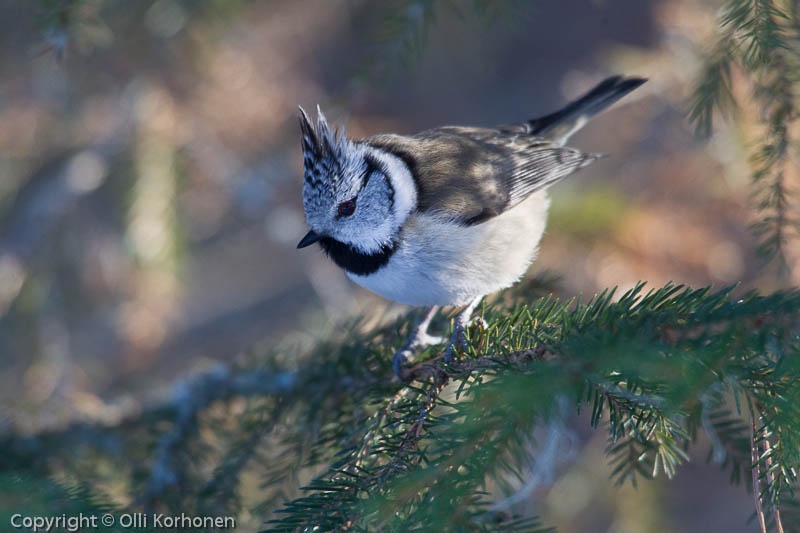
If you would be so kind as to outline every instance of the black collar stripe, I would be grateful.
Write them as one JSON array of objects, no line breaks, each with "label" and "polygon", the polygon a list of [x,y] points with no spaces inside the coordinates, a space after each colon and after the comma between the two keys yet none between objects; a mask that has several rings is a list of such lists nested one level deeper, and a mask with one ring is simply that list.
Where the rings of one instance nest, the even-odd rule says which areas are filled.
[{"label": "black collar stripe", "polygon": [[319,241],[322,248],[325,252],[338,266],[351,273],[357,275],[368,275],[374,273],[387,264],[389,260],[396,250],[396,244],[384,245],[379,252],[371,254],[367,254],[358,251],[349,245],[328,237],[324,237]]}]

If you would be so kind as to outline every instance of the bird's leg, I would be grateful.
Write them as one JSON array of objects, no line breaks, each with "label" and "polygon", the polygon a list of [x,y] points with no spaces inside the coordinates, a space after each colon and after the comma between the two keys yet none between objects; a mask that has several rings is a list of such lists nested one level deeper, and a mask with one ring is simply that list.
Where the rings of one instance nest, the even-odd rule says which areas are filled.
[{"label": "bird's leg", "polygon": [[414,359],[414,351],[418,348],[424,347],[444,342],[444,338],[430,335],[427,330],[433,318],[441,306],[431,306],[423,318],[414,329],[406,342],[395,354],[392,361],[393,368],[395,375],[404,380],[404,368],[408,363]]},{"label": "bird's leg", "polygon": [[466,341],[465,332],[471,321],[472,314],[481,301],[483,296],[476,298],[466,306],[462,312],[457,315],[454,321],[454,327],[450,342],[444,354],[444,359],[445,363],[450,363],[457,349],[466,350]]}]

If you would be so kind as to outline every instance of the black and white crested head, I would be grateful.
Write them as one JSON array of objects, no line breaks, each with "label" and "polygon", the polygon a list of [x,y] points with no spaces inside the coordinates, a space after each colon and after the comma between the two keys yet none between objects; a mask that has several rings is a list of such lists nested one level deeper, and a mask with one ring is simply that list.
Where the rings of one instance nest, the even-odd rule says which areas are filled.
[{"label": "black and white crested head", "polygon": [[307,222],[312,232],[299,245],[304,246],[319,240],[325,250],[338,262],[337,255],[343,254],[369,256],[384,254],[394,246],[400,228],[410,212],[416,207],[416,190],[408,167],[397,157],[361,142],[349,140],[344,131],[332,130],[319,108],[316,124],[312,123],[307,113],[300,107],[300,120],[304,166],[303,203]]}]

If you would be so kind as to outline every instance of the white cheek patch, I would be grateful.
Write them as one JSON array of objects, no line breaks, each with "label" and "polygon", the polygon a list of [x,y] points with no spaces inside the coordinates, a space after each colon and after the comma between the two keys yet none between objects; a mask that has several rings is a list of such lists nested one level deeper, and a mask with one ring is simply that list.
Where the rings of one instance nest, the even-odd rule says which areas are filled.
[{"label": "white cheek patch", "polygon": [[416,208],[417,202],[417,192],[415,183],[407,165],[398,157],[379,150],[372,150],[372,154],[386,166],[386,176],[390,183],[394,191],[394,203],[393,208],[396,226],[399,227],[403,224],[410,213]]},{"label": "white cheek patch", "polygon": [[363,253],[370,254],[380,252],[384,246],[392,245],[393,237],[397,234],[397,230],[391,223],[390,219],[385,219],[378,225],[366,225],[356,228],[352,227],[342,232],[342,239],[350,244],[359,251]]}]

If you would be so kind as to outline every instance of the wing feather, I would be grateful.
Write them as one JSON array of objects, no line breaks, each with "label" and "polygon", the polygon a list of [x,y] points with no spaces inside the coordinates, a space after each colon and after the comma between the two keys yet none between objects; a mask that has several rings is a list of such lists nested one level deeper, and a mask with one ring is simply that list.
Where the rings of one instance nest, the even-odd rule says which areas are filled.
[{"label": "wing feather", "polygon": [[362,140],[369,145],[391,152],[404,160],[409,167],[418,190],[418,211],[435,212],[464,225],[479,224],[512,208],[533,194],[594,161],[598,156],[559,146],[550,141],[507,129],[471,128],[450,126],[426,131],[413,136],[379,135]]}]

